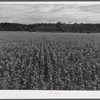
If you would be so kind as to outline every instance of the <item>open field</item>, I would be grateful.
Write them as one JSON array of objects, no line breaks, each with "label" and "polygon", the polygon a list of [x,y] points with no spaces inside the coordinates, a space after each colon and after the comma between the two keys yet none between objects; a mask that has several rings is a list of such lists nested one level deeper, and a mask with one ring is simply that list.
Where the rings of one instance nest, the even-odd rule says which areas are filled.
[{"label": "open field", "polygon": [[0,32],[0,89],[22,89],[43,90],[100,90],[100,34],[91,34],[73,33],[69,34],[65,33],[42,33],[22,32]]}]

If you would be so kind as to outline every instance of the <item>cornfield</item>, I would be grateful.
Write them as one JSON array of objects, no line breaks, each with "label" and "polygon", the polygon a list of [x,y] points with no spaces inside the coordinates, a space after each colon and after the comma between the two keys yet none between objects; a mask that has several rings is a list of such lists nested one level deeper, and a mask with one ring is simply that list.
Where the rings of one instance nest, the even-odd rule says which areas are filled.
[{"label": "cornfield", "polygon": [[23,32],[0,32],[0,89],[13,90],[65,90],[100,90],[100,35],[98,34],[92,34],[72,33],[43,33],[35,32],[37,33]]}]

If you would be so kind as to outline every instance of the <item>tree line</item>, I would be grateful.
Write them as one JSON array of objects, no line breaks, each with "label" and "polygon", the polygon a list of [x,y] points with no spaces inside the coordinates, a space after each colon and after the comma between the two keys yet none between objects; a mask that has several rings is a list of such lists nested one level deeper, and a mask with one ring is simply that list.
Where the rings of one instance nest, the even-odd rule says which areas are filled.
[{"label": "tree line", "polygon": [[79,33],[99,33],[100,31],[100,24],[90,24],[92,23],[85,24],[87,23],[83,23],[77,24],[79,23],[69,24],[71,23],[67,24],[59,22],[55,23],[39,23],[29,24],[25,25],[27,24],[12,23],[7,23],[7,22],[5,23],[0,23],[0,31],[22,31],[37,32],[37,31],[44,32],[68,32],[72,33],[70,32]]}]

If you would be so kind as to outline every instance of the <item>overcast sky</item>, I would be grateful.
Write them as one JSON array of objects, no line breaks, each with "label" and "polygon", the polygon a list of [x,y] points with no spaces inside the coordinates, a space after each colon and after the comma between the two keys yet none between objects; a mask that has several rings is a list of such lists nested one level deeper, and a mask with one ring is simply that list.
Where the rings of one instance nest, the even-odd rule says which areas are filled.
[{"label": "overcast sky", "polygon": [[82,3],[78,4],[79,3],[71,4],[51,4],[47,3],[49,4],[0,4],[0,22],[6,22],[23,23],[28,24],[43,22],[57,22],[59,21],[67,23],[70,21],[73,23],[75,22],[79,23],[83,22],[81,23],[100,23],[100,2],[99,4],[95,4],[91,3],[87,4]]}]

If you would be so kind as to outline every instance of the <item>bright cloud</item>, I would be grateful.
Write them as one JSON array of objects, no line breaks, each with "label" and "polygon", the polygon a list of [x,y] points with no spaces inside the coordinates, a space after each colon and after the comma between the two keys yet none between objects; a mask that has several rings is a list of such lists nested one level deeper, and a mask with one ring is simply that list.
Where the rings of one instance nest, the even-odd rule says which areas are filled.
[{"label": "bright cloud", "polygon": [[29,24],[30,23],[47,22],[55,22],[59,21],[67,23],[70,21],[73,22],[77,22],[81,23],[81,22],[85,23],[83,22],[92,23],[100,23],[100,4],[87,4],[85,5],[81,3],[81,4],[76,3],[74,4],[51,4],[47,3],[49,4],[0,4],[0,22],[13,22]]}]

